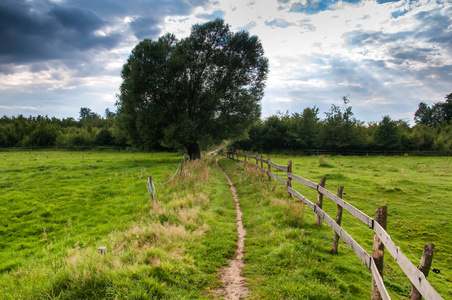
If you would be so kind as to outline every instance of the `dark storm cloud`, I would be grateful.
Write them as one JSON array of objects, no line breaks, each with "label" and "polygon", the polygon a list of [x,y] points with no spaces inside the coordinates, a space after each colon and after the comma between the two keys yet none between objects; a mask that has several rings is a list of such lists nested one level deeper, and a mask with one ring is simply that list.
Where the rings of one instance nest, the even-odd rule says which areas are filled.
[{"label": "dark storm cloud", "polygon": [[138,39],[151,38],[156,37],[160,33],[160,29],[158,28],[159,20],[151,17],[144,18],[140,17],[133,21],[130,25],[132,30],[133,30],[134,34]]},{"label": "dark storm cloud", "polygon": [[92,12],[79,8],[68,8],[55,6],[49,10],[41,12],[34,10],[26,3],[22,1],[7,1],[0,2],[0,41],[0,64],[20,64],[52,59],[59,59],[72,56],[79,52],[91,49],[108,49],[116,45],[119,37],[115,35],[107,36],[98,36],[93,33],[105,25],[105,21]]},{"label": "dark storm cloud", "polygon": [[122,19],[127,16],[139,16],[131,24],[132,33],[139,39],[148,38],[157,38],[160,32],[158,25],[163,21],[166,16],[173,15],[187,15],[191,13],[193,8],[206,4],[209,0],[191,0],[187,1],[179,0],[131,0],[127,1],[121,0],[68,0],[66,5],[71,6],[83,7],[95,12],[107,20]]},{"label": "dark storm cloud", "polygon": [[[132,1],[108,0],[71,0],[58,4],[44,1],[3,0],[0,3],[0,66],[0,72],[7,73],[11,68],[4,65],[27,64],[38,63],[42,61],[54,60],[79,59],[89,63],[91,58],[90,51],[95,50],[112,49],[131,32],[139,39],[148,38],[156,38],[160,33],[159,25],[167,15],[180,15],[189,14],[193,8],[206,2],[208,0],[194,0],[190,1],[176,0],[155,0],[151,1],[139,0]],[[129,15],[133,21],[129,24],[130,28],[125,28],[122,33],[96,34],[97,31],[122,20]]]}]

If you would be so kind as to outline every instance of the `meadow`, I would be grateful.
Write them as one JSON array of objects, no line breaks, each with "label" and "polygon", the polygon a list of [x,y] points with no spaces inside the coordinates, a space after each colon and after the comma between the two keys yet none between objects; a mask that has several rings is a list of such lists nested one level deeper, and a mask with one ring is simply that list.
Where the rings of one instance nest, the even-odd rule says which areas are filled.
[{"label": "meadow", "polygon": [[[152,205],[147,189],[147,177],[152,174],[154,182],[163,183],[169,180],[176,170],[182,157],[176,154],[156,153],[85,152],[1,152],[0,156],[1,180],[1,202],[0,299],[102,299],[199,298],[208,297],[210,288],[218,285],[217,271],[235,252],[235,205],[223,174],[205,162],[187,163],[185,172],[166,185],[156,184],[156,202]],[[107,246],[107,255],[99,255],[98,246]]]},{"label": "meadow", "polygon": [[[165,153],[84,152],[39,151],[35,152],[0,152],[0,211],[0,299],[175,299],[210,299],[214,297],[214,290],[221,285],[218,271],[234,255],[236,238],[235,207],[226,179],[210,159],[188,163],[183,173],[165,185],[156,184],[156,201],[153,205],[146,189],[147,177],[151,174],[155,182],[164,183],[170,179],[178,167],[181,155]],[[249,299],[370,299],[371,273],[347,245],[341,243],[337,255],[330,254],[334,232],[328,226],[316,227],[314,213],[288,196],[281,184],[250,167],[223,158],[219,161],[234,183],[240,198],[247,235],[244,273],[250,290]],[[281,164],[293,161],[293,173],[316,182],[327,176],[326,188],[335,193],[339,186],[344,186],[344,199],[373,218],[376,208],[388,205],[388,232],[406,255],[417,265],[421,256],[423,244],[435,243],[433,267],[441,270],[441,274],[430,273],[428,280],[446,300],[452,297],[451,221],[452,213],[452,159],[448,157],[360,157],[274,156],[271,160]],[[393,299],[407,299],[411,284],[387,253],[385,259],[385,283]],[[342,226],[371,254],[373,232],[344,211]],[[315,202],[317,192],[294,184],[294,188]],[[324,209],[333,217],[336,212],[336,205],[325,199]],[[101,256],[96,249],[106,245],[108,253]]]},{"label": "meadow", "polygon": [[[325,224],[321,227],[315,226],[315,214],[308,208],[288,198],[283,185],[274,180],[269,182],[258,172],[240,163],[229,162],[225,170],[233,173],[232,179],[236,185],[238,193],[242,195],[242,205],[244,212],[244,226],[248,229],[246,272],[250,281],[258,287],[254,289],[254,299],[298,298],[301,292],[304,299],[359,299],[370,298],[371,284],[371,274],[347,245],[341,242],[337,256],[330,254],[334,232]],[[441,274],[429,273],[428,280],[445,299],[452,298],[452,256],[452,228],[450,223],[452,219],[452,159],[448,157],[382,157],[333,156],[329,157],[305,156],[301,157],[285,156],[274,156],[271,161],[284,165],[291,159],[293,163],[293,173],[318,183],[322,177],[326,177],[326,188],[335,194],[339,186],[344,186],[343,199],[374,218],[375,210],[386,204],[388,208],[388,220],[387,231],[395,242],[415,265],[419,265],[424,243],[435,243],[435,249],[432,267],[440,270]],[[408,299],[412,285],[387,251],[385,258],[384,282],[393,299]],[[368,253],[372,253],[373,231],[344,211],[342,225],[364,248]],[[294,182],[294,188],[313,202],[317,200],[317,192]],[[324,210],[335,219],[337,209],[336,205],[324,197]],[[236,168],[244,169],[248,174],[248,179],[244,179]],[[278,172],[284,178],[284,172]]]}]

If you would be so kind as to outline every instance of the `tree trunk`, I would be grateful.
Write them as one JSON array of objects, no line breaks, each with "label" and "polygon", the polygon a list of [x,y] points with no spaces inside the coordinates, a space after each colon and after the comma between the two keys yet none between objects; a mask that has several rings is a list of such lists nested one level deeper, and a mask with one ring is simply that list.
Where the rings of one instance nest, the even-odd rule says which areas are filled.
[{"label": "tree trunk", "polygon": [[195,142],[196,143],[192,143],[186,146],[190,160],[196,160],[201,158],[200,149],[199,144]]}]

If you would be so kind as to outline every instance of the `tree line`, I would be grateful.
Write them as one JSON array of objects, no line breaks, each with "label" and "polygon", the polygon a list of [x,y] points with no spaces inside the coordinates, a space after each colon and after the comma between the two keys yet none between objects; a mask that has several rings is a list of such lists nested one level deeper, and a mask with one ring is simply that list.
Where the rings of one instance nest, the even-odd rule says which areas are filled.
[{"label": "tree line", "polygon": [[259,120],[252,125],[246,139],[233,142],[229,148],[249,151],[268,152],[295,150],[319,149],[340,151],[359,150],[427,151],[452,151],[452,93],[446,96],[446,101],[436,103],[431,107],[422,101],[415,113],[415,125],[411,127],[406,120],[394,120],[389,116],[383,116],[379,122],[364,123],[355,117],[347,97],[343,97],[343,106],[333,104],[322,120],[319,114],[319,108],[315,106],[306,108],[300,113],[278,113],[264,120]]},{"label": "tree line", "polygon": [[54,117],[42,116],[33,116],[25,117],[21,115],[11,117],[3,116],[0,120],[0,146],[5,148],[14,147],[39,148],[59,147],[80,148],[107,147],[128,147],[127,137],[119,127],[116,118],[116,114],[108,109],[105,110],[105,117],[101,117],[99,114],[92,112],[90,108],[83,107],[80,111],[80,116],[77,121],[72,117],[60,119]]},{"label": "tree line", "polygon": [[[278,113],[263,120],[255,121],[251,126],[246,137],[231,143],[229,148],[249,151],[270,152],[313,149],[333,150],[337,151],[360,150],[427,151],[452,151],[452,94],[446,95],[446,101],[436,103],[430,107],[422,101],[414,115],[415,125],[411,127],[406,120],[394,120],[389,116],[385,116],[378,122],[363,123],[355,117],[347,97],[343,97],[343,106],[332,105],[322,120],[318,106],[309,107],[298,113]],[[175,147],[165,147],[157,141],[150,143],[134,143],[135,137],[130,136],[121,115],[106,109],[104,117],[92,112],[90,108],[81,107],[79,119],[69,118],[60,119],[46,116],[12,117],[3,116],[0,120],[0,147],[51,148],[49,147],[72,148],[118,147],[132,147],[143,150],[180,150]]]}]

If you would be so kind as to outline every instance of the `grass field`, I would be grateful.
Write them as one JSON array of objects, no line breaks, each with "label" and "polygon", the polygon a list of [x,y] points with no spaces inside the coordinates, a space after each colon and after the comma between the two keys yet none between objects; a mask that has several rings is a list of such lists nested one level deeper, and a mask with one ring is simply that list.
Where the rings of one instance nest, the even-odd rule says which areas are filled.
[{"label": "grass field", "polygon": [[[430,272],[428,280],[445,299],[452,298],[452,243],[452,228],[450,223],[452,219],[452,159],[448,157],[322,157],[312,156],[300,157],[276,156],[271,160],[286,166],[288,160],[293,160],[293,173],[316,182],[326,176],[327,188],[335,194],[339,186],[344,186],[344,199],[373,218],[377,207],[388,205],[388,232],[396,243],[415,265],[419,264],[424,243],[435,243],[433,267],[441,270],[441,276]],[[248,236],[248,274],[252,281],[256,280],[256,298],[282,298],[303,293],[307,298],[321,299],[353,298],[357,299],[370,298],[371,276],[364,265],[345,244],[340,245],[339,254],[334,256],[329,253],[332,246],[333,232],[326,224],[319,228],[315,225],[315,214],[307,207],[298,207],[293,203],[289,210],[285,206],[275,209],[286,194],[280,183],[272,180],[270,185],[265,181],[261,184],[252,183],[257,176],[247,181],[235,169],[242,164],[228,163],[239,193],[246,195],[244,205],[245,227],[256,236]],[[407,299],[412,285],[387,252],[385,259],[385,283],[393,299]],[[344,211],[342,226],[371,254],[373,231]],[[315,203],[317,192],[295,183],[293,187]],[[325,198],[324,209],[334,218],[336,214],[336,205]],[[260,253],[272,253],[276,257],[254,256],[253,244]],[[290,216],[294,217],[300,212],[299,222],[280,222]],[[264,276],[258,271],[268,269],[269,274]],[[276,190],[269,194],[266,190]],[[310,292],[301,292],[307,288]],[[256,189],[260,189],[255,197]]]},{"label": "grass field", "polygon": [[[222,173],[209,160],[188,164],[183,174],[164,186],[156,185],[158,203],[151,205],[146,188],[146,178],[151,174],[155,182],[166,182],[174,174],[181,158],[178,154],[102,152],[0,152],[0,211],[0,299],[150,299],[212,299],[216,287],[220,286],[218,271],[235,252],[235,208],[228,184]],[[251,292],[249,299],[369,299],[371,289],[371,273],[347,245],[341,243],[338,256],[330,254],[334,232],[325,225],[319,229],[315,224],[313,211],[288,198],[284,187],[253,169],[221,157],[220,162],[235,184],[240,199],[247,236],[244,274]],[[334,193],[341,184],[345,187],[344,199],[372,217],[379,206],[388,205],[388,232],[402,250],[417,266],[425,243],[435,243],[433,266],[441,270],[441,276],[430,272],[428,279],[445,299],[452,298],[451,218],[452,214],[452,159],[447,157],[295,157],[278,156],[271,159],[285,165],[289,159],[293,160],[294,173],[316,182],[327,176],[327,188]],[[385,282],[393,299],[407,299],[411,285],[393,260],[386,253]],[[372,231],[345,212],[342,225],[370,253],[372,246]],[[315,191],[293,184],[296,189],[313,201],[317,198]],[[325,199],[325,210],[333,217],[336,213],[336,205]],[[108,254],[102,257],[97,251],[98,246],[107,246]]]},{"label": "grass field", "polygon": [[[0,299],[91,299],[208,298],[212,287],[218,286],[217,270],[235,253],[235,206],[222,173],[206,163],[189,163],[183,175],[164,186],[156,184],[158,204],[152,206],[146,189],[147,177],[152,174],[154,181],[162,183],[170,179],[182,158],[175,154],[75,152],[2,152],[0,158],[2,192],[0,196],[1,210],[0,230],[1,234],[0,259]],[[102,257],[97,251],[98,246],[107,246],[108,254]]]}]

